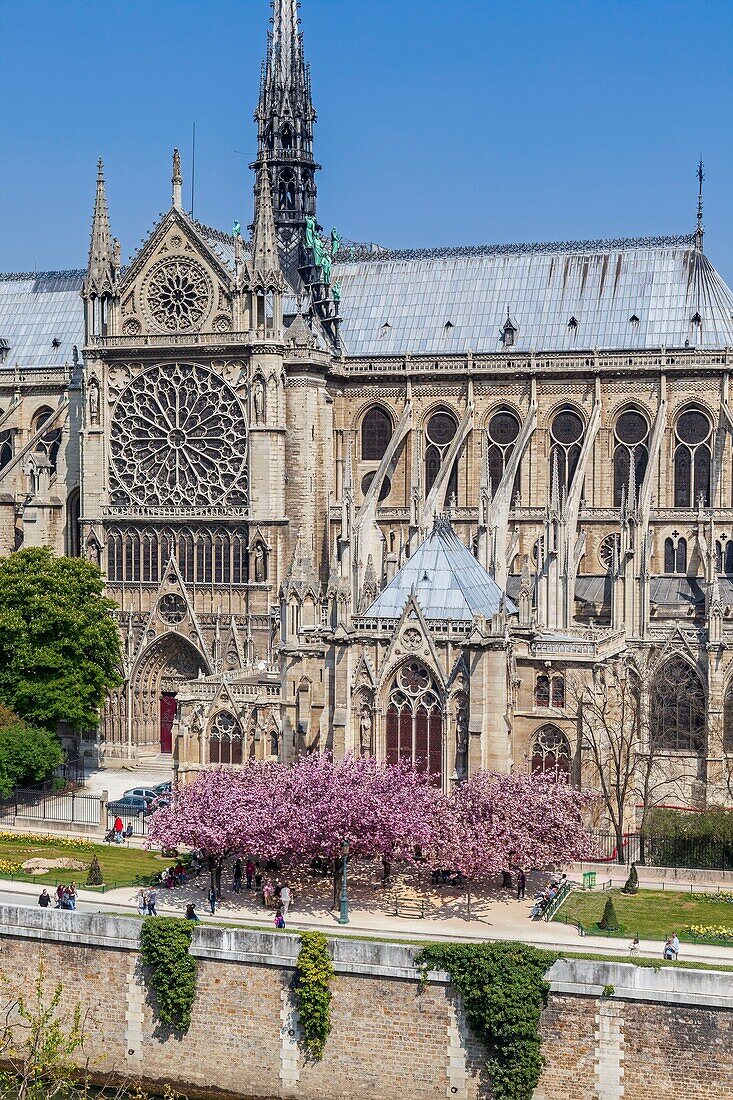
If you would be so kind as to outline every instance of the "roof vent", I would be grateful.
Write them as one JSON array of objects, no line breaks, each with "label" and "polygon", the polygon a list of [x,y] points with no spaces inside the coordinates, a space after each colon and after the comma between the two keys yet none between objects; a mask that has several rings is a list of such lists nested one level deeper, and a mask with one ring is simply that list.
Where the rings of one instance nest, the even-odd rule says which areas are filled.
[{"label": "roof vent", "polygon": [[444,331],[446,331],[447,332],[455,327],[453,323],[449,320],[445,323],[444,327]]},{"label": "roof vent", "polygon": [[571,316],[568,322],[568,328],[574,331],[576,330],[578,325],[578,321],[575,316]]},{"label": "roof vent", "polygon": [[629,323],[633,324],[634,325],[638,325],[640,320],[638,316],[634,313],[629,319]]},{"label": "roof vent", "polygon": [[392,327],[388,321],[384,321],[386,322],[381,326],[380,333],[380,337],[387,336]]},{"label": "roof vent", "polygon": [[701,316],[699,312],[695,312],[691,319],[691,323],[696,325],[700,325],[702,321]]},{"label": "roof vent", "polygon": [[61,342],[59,338],[55,337],[54,337],[52,341],[52,348],[57,349],[61,346]]}]

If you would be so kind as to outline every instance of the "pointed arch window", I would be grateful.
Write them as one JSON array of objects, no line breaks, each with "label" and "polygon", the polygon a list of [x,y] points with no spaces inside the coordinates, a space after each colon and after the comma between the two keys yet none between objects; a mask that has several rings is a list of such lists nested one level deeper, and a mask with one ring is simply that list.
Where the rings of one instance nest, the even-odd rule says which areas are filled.
[{"label": "pointed arch window", "polygon": [[417,660],[412,660],[401,667],[394,679],[390,690],[386,716],[386,759],[389,764],[404,761],[413,764],[418,770],[429,772],[434,782],[439,785],[441,781],[443,748],[443,711],[440,691],[434,678],[425,665]]},{"label": "pointed arch window", "polygon": [[392,420],[385,410],[377,405],[367,412],[362,421],[361,432],[361,439],[362,461],[380,461],[384,455],[391,439],[393,431]]},{"label": "pointed arch window", "polygon": [[687,540],[676,532],[673,532],[672,536],[666,538],[664,545],[664,572],[670,574],[685,575],[687,571]]},{"label": "pointed arch window", "polygon": [[[430,492],[438,476],[442,462],[452,443],[457,431],[457,421],[452,415],[441,410],[431,416],[426,426],[425,451],[425,481],[426,495]],[[444,498],[445,502],[458,496],[458,460],[456,460],[450,475]]]},{"label": "pointed arch window", "polygon": [[733,679],[729,683],[724,700],[723,727],[723,749],[725,753],[733,754]]},{"label": "pointed arch window", "polygon": [[649,424],[645,417],[635,410],[628,410],[621,415],[616,422],[614,430],[614,506],[620,507],[624,495],[628,501],[632,466],[634,473],[634,482],[638,492],[643,482],[648,462],[648,446]]},{"label": "pointed arch window", "polygon": [[556,726],[544,726],[537,732],[532,746],[531,765],[531,772],[550,776],[555,779],[569,779],[571,767],[571,748],[567,737]]},{"label": "pointed arch window", "polygon": [[209,762],[219,764],[230,764],[237,765],[242,763],[242,733],[238,723],[232,714],[222,710],[216,716],[210,730],[209,739]]},{"label": "pointed arch window", "polygon": [[562,673],[554,673],[542,672],[536,676],[534,697],[535,707],[540,709],[550,707],[561,708],[565,707],[565,681]]},{"label": "pointed arch window", "polygon": [[708,416],[700,410],[692,409],[683,413],[678,420],[675,429],[674,472],[674,507],[695,507],[701,499],[703,506],[708,506],[710,499],[710,482],[711,454],[710,441],[712,426]]},{"label": "pointed arch window", "polygon": [[705,695],[702,683],[695,669],[680,657],[671,657],[655,674],[650,692],[649,707],[651,744],[655,750],[673,752],[680,751],[700,753],[703,749],[705,738]]},{"label": "pointed arch window", "polygon": [[564,409],[557,413],[552,420],[550,431],[551,440],[550,457],[550,485],[556,470],[560,490],[568,492],[572,484],[581,454],[584,425],[580,415],[572,409]]},{"label": "pointed arch window", "polygon": [[715,553],[716,571],[718,574],[733,575],[733,540],[722,535],[721,538],[716,540],[715,547]]},{"label": "pointed arch window", "polygon": [[[520,422],[518,417],[512,410],[500,410],[491,417],[487,429],[488,451],[487,455],[489,474],[491,482],[492,494],[496,491],[513,452],[520,433]],[[520,491],[521,485],[520,469],[518,467],[512,491],[512,499],[516,498]]]},{"label": "pointed arch window", "polygon": [[[58,454],[61,442],[61,429],[51,428],[43,433],[36,443],[35,448],[35,453],[44,455],[48,458],[53,472],[56,473]],[[31,434],[36,435],[53,415],[53,411],[50,407],[44,406],[36,411],[31,422]]]},{"label": "pointed arch window", "polygon": [[142,580],[145,582],[156,582],[159,580],[158,557],[158,547],[157,532],[150,530],[145,530],[142,536]]},{"label": "pointed arch window", "polygon": [[109,582],[120,583],[123,579],[122,538],[121,532],[116,529],[110,529],[107,535],[107,577]]}]

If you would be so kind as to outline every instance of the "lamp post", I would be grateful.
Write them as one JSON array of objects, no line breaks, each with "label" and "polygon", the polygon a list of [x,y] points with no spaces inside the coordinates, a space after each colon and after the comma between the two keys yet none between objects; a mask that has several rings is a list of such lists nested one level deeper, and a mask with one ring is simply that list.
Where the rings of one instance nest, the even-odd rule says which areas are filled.
[{"label": "lamp post", "polygon": [[344,925],[349,923],[348,897],[347,888],[347,868],[350,845],[350,841],[346,838],[342,844],[342,865],[343,869],[342,884],[340,903],[340,909],[339,924]]}]

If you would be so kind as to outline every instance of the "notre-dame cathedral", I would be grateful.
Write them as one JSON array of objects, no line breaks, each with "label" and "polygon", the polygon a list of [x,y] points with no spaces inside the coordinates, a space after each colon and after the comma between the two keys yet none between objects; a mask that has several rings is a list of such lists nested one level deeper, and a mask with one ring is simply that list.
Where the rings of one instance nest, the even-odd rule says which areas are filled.
[{"label": "notre-dame cathedral", "polygon": [[622,657],[634,668],[642,695],[643,735],[684,789],[675,799],[694,806],[727,797],[728,753],[733,750],[733,418],[729,402],[733,339],[733,296],[704,253],[701,201],[694,233],[675,237],[405,250],[353,244],[318,223],[313,104],[295,0],[276,0],[255,118],[258,136],[253,227],[229,233],[200,224],[183,210],[180,160],[174,153],[171,206],[127,265],[112,231],[100,161],[87,270],[0,275],[0,467],[1,553],[40,544],[99,563],[118,609],[125,683],[107,702],[98,730],[76,733],[81,750],[106,762],[170,753],[182,779],[204,766],[323,749],[421,761],[449,787],[478,768],[534,768],[571,774],[582,765],[577,696],[569,687]]}]

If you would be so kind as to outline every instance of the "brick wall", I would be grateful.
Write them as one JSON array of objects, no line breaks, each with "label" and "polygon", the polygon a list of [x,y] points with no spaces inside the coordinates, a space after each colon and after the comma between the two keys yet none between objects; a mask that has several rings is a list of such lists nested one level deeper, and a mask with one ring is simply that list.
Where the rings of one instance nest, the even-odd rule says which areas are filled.
[{"label": "brick wall", "polygon": [[[319,1100],[438,1100],[477,1100],[490,1096],[481,1046],[468,1030],[460,1004],[442,975],[434,975],[425,988],[419,988],[412,949],[396,945],[334,940],[333,1028],[321,1063],[307,1063],[299,1047],[299,1021],[290,986],[299,946],[297,937],[198,926],[192,949],[198,960],[197,995],[190,1031],[182,1039],[158,1024],[138,953],[139,921],[0,906],[0,970],[7,981],[7,997],[30,991],[41,958],[49,994],[58,981],[63,982],[62,1014],[69,1019],[79,1003],[87,1032],[84,1055],[101,1074],[129,1075],[153,1085],[168,1081],[185,1089],[190,1097]],[[733,991],[728,974],[668,969],[654,971],[623,964],[561,959],[549,972],[552,993],[541,1022],[546,1066],[534,1100],[665,1100],[733,1096]],[[614,985],[614,997],[602,997],[603,987]]]}]

